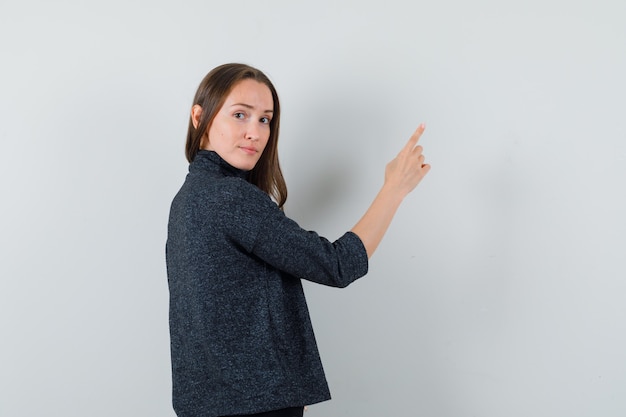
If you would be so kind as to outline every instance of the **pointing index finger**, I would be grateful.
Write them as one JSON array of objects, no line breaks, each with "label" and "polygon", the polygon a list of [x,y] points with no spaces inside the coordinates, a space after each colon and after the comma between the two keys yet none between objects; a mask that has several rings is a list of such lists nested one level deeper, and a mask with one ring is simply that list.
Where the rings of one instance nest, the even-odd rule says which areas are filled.
[{"label": "pointing index finger", "polygon": [[421,136],[425,129],[425,124],[421,123],[412,135],[406,145],[405,148],[406,151],[411,151],[417,144]]}]

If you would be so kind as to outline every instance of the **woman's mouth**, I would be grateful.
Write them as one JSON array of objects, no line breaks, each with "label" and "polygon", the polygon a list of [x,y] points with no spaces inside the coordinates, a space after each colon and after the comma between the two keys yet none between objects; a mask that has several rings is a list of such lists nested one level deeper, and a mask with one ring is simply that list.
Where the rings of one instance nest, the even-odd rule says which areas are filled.
[{"label": "woman's mouth", "polygon": [[243,152],[247,154],[252,155],[257,153],[257,151],[254,147],[250,147],[242,146],[240,148]]}]

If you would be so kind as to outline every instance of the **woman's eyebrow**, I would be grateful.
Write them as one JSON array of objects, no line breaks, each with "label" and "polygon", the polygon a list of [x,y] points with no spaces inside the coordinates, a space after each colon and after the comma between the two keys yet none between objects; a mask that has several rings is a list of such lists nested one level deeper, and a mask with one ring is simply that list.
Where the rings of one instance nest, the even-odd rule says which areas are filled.
[{"label": "woman's eyebrow", "polygon": [[[232,107],[237,106],[241,106],[250,109],[254,109],[255,107],[251,105],[244,103],[235,103],[230,106]],[[273,109],[269,109],[271,110],[266,110],[263,112],[268,113],[273,113]]]}]

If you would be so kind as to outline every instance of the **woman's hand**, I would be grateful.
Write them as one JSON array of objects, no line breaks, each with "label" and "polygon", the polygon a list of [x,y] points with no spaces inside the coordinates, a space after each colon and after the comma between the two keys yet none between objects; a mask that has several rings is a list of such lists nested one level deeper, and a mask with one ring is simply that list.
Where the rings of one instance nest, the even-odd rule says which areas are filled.
[{"label": "woman's hand", "polygon": [[394,160],[387,164],[385,172],[385,181],[381,189],[365,214],[351,230],[359,236],[366,249],[368,257],[372,256],[387,230],[398,208],[405,196],[413,190],[430,170],[430,165],[424,163],[423,149],[417,143],[425,128],[424,124],[421,124]]},{"label": "woman's hand", "polygon": [[424,163],[425,158],[423,154],[423,148],[417,144],[425,128],[425,124],[420,124],[407,143],[397,156],[392,161],[387,164],[385,174],[385,185],[390,187],[400,193],[403,197],[414,189],[422,179],[430,171],[430,165]]}]

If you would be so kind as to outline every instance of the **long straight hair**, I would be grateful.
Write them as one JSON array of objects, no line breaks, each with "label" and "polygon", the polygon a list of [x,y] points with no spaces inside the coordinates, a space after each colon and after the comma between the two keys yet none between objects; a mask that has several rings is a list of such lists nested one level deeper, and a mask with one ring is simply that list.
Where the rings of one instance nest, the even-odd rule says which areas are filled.
[{"label": "long straight hair", "polygon": [[246,79],[252,79],[266,85],[271,92],[273,100],[273,116],[270,122],[270,135],[266,146],[258,162],[248,175],[248,181],[255,185],[274,199],[281,209],[287,200],[287,187],[280,166],[278,156],[278,146],[280,115],[280,106],[277,91],[267,76],[261,71],[248,65],[236,63],[231,63],[219,66],[210,71],[201,82],[195,95],[192,106],[199,105],[202,109],[198,127],[194,127],[192,118],[190,117],[186,145],[186,156],[189,163],[194,160],[200,148],[202,138],[208,130],[213,120],[223,105],[226,99],[236,84]]}]

